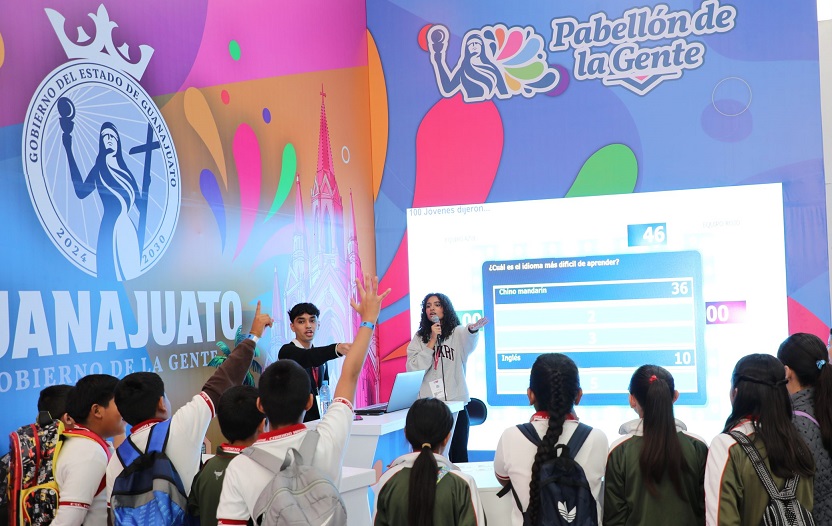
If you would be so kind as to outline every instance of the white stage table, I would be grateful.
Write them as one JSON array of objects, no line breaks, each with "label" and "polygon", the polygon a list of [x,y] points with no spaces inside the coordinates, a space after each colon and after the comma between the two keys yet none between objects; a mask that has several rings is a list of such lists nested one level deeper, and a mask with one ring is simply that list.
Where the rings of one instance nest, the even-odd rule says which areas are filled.
[{"label": "white stage table", "polygon": [[[344,458],[344,466],[376,469],[379,476],[394,459],[412,450],[404,435],[404,429],[407,413],[407,409],[391,413],[375,416],[362,416],[362,420],[355,420],[353,424]],[[447,403],[454,416],[455,421],[457,413],[465,406],[463,402],[452,401]],[[317,421],[305,423],[311,429],[317,426]]]},{"label": "white stage table", "polygon": [[511,509],[515,504],[512,495],[508,494],[502,498],[498,498],[497,493],[503,488],[494,473],[493,462],[474,462],[457,464],[461,471],[468,474],[474,478],[477,485],[479,495],[489,524],[505,525],[511,523]]},{"label": "white stage table", "polygon": [[371,522],[369,495],[369,487],[377,482],[375,470],[352,467],[343,467],[339,490],[347,511],[348,526],[368,526]]}]

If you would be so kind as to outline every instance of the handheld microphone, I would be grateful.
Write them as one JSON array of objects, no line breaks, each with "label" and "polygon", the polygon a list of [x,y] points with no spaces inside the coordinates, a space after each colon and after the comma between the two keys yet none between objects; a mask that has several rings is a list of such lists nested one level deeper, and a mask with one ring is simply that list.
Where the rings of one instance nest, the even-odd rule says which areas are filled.
[{"label": "handheld microphone", "polygon": [[[440,324],[440,319],[437,315],[433,315],[430,319],[432,323],[436,324]],[[437,340],[436,344],[439,345],[441,338],[441,333],[437,336]]]}]

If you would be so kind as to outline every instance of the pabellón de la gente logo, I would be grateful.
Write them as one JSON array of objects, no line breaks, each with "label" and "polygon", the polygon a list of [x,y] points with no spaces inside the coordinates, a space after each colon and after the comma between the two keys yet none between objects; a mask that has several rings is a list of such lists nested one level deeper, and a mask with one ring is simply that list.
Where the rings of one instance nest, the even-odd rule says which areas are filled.
[{"label": "pabell\u00f3n de la gente logo", "polygon": [[26,114],[23,141],[23,166],[32,203],[43,227],[56,247],[77,267],[90,275],[122,281],[136,278],[154,266],[171,243],[178,219],[181,197],[179,164],[170,132],[157,106],[139,83],[153,53],[149,46],[140,46],[141,56],[137,63],[130,62],[128,44],[116,48],[112,38],[113,23],[102,4],[97,13],[89,15],[95,21],[96,34],[93,40],[79,26],[77,43],[70,40],[64,31],[64,17],[52,9],[46,9],[46,13],[70,61],[60,66],[47,75],[36,90]]},{"label": "pabell\u00f3n de la gente logo", "polygon": [[465,102],[475,102],[521,95],[528,98],[557,89],[561,80],[558,72],[548,61],[559,53],[572,51],[574,62],[572,74],[576,81],[600,80],[606,86],[620,86],[642,97],[665,81],[681,78],[685,71],[698,69],[705,64],[706,45],[695,37],[730,32],[736,25],[737,8],[729,4],[721,4],[719,0],[706,0],[695,10],[671,10],[667,4],[626,9],[619,18],[610,18],[606,12],[592,13],[585,22],[571,16],[551,19],[551,39],[547,47],[533,27],[510,27],[500,24],[469,30],[464,34],[457,65],[450,67],[446,57],[450,33],[445,26],[438,24],[429,27],[426,44],[440,93],[446,98],[461,93]]}]

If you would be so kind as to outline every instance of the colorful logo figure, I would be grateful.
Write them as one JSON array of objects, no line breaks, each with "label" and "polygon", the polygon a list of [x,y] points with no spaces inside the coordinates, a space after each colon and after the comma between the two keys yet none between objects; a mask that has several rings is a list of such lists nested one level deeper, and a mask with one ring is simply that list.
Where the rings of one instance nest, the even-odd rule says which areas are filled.
[{"label": "colorful logo figure", "polygon": [[[139,277],[156,263],[169,245],[178,220],[180,200],[180,177],[178,161],[169,130],[157,107],[138,82],[145,70],[154,49],[141,45],[141,61],[130,63],[127,43],[117,48],[112,40],[112,30],[115,26],[103,5],[90,17],[95,21],[96,35],[91,44],[79,45],[70,41],[64,31],[64,17],[49,8],[46,12],[69,58],[74,59],[49,73],[35,92],[27,112],[23,142],[24,168],[30,196],[41,223],[58,249],[77,267],[90,275],[124,281]],[[79,44],[91,39],[79,27]]]},{"label": "colorful logo figure", "polygon": [[548,65],[543,39],[530,27],[517,27],[507,28],[503,25],[488,26],[468,31],[464,37],[459,61],[453,71],[448,67],[446,58],[449,36],[448,28],[441,25],[434,25],[427,32],[428,49],[439,89],[444,97],[450,97],[461,91],[465,102],[475,102],[489,100],[493,98],[507,99],[518,94],[528,98],[540,93],[548,92],[556,87],[560,79],[559,72]]}]

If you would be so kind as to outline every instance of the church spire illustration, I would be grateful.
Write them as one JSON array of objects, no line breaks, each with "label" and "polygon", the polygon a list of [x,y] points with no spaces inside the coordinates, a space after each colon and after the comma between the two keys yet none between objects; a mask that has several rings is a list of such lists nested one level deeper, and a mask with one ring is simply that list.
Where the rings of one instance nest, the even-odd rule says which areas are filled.
[{"label": "church spire illustration", "polygon": [[[357,299],[357,292],[354,283],[355,278],[363,276],[360,257],[354,205],[351,190],[348,228],[345,233],[345,213],[333,163],[330,134],[326,111],[326,94],[322,85],[316,173],[310,193],[311,213],[311,225],[306,224],[300,173],[295,176],[295,204],[292,254],[283,295],[283,308],[288,309],[300,302],[313,302],[321,312],[315,341],[322,344],[353,341],[361,320],[350,307],[350,298]],[[358,384],[355,404],[360,406],[379,402],[377,339],[375,333]],[[272,351],[275,355],[280,345],[292,337],[288,330],[284,342],[271,341]],[[340,364],[330,363],[330,375],[340,373]],[[274,286],[273,297],[279,296],[277,281]],[[288,328],[288,318],[284,325]]]}]

